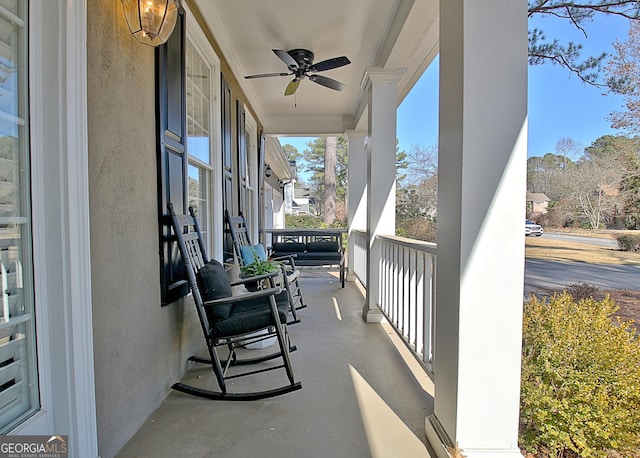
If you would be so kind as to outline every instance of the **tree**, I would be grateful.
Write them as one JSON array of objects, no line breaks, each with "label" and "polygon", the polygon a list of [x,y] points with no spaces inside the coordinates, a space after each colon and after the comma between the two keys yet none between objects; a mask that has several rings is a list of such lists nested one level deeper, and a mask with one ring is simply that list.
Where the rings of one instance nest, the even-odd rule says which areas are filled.
[{"label": "tree", "polygon": [[527,177],[527,190],[538,193],[544,193],[552,200],[560,200],[565,193],[565,184],[567,180],[566,174],[575,166],[571,159],[561,155],[548,153],[541,157],[530,157],[527,161],[527,166],[528,170]]},{"label": "tree", "polygon": [[[403,173],[397,187],[397,205],[400,215],[435,215],[437,196],[437,173],[438,169],[437,162],[437,145],[430,148],[413,146],[409,152],[397,151],[396,164],[397,170],[403,169]],[[414,196],[421,209],[411,207],[411,196]]]},{"label": "tree", "polygon": [[556,144],[556,152],[564,157],[565,164],[570,161],[574,161],[581,151],[580,145],[571,138],[566,137],[558,140]]},{"label": "tree", "polygon": [[290,144],[286,144],[282,146],[283,151],[285,155],[289,161],[297,161],[303,157],[302,153],[300,153],[296,147]]},{"label": "tree", "polygon": [[294,177],[298,183],[304,184],[304,181],[299,178],[298,170],[301,166],[300,162],[303,156],[294,145],[286,144],[282,146],[282,148],[284,153],[287,159],[290,163],[294,161],[296,166],[295,171],[295,176]]},{"label": "tree", "polygon": [[620,135],[604,135],[595,140],[591,145],[584,150],[584,158],[588,160],[595,160],[599,158],[605,158],[619,162],[621,166],[626,168],[630,161],[634,161],[638,154],[640,144],[638,138],[631,138]]},{"label": "tree", "polygon": [[[559,0],[528,0],[528,16],[549,16],[569,21],[587,38],[586,24],[592,20],[596,14],[602,14],[619,16],[634,20],[640,19],[640,3],[636,0],[585,0],[580,2]],[[606,57],[606,53],[581,59],[582,44],[571,42],[562,45],[558,39],[548,40],[543,31],[538,28],[529,29],[529,65],[538,65],[548,62],[563,66],[586,83],[601,86],[605,84],[597,82],[602,63]]]},{"label": "tree", "polygon": [[437,214],[437,147],[425,148],[414,145],[409,153],[397,152],[397,163],[407,164],[403,179],[398,181],[398,185],[396,189],[396,231],[398,235],[420,240],[435,241],[435,218]]},{"label": "tree", "polygon": [[325,191],[324,196],[324,208],[323,215],[325,224],[329,225],[333,224],[336,218],[336,173],[337,151],[337,137],[327,137],[325,141],[324,179],[324,187]]},{"label": "tree", "polygon": [[406,171],[409,167],[408,158],[408,154],[404,151],[400,151],[399,146],[399,142],[400,141],[396,140],[396,180],[399,185],[404,181],[407,176]]},{"label": "tree", "polygon": [[[623,188],[625,177],[629,176],[637,157],[637,141],[621,136],[606,135],[599,138],[586,148],[580,160],[574,163],[568,162],[563,172],[562,186],[556,186],[554,194],[547,194],[557,203],[553,209],[554,214],[561,211],[564,215],[559,219],[564,223],[575,218],[588,228],[612,227],[620,217],[624,216],[627,196],[633,194]],[[627,180],[628,186],[633,188],[633,180]]]},{"label": "tree", "polygon": [[617,214],[617,209],[621,208],[621,200],[619,192],[621,176],[620,170],[614,163],[600,157],[592,161],[584,161],[580,164],[578,172],[573,175],[571,182],[573,190],[571,196],[576,204],[583,219],[592,230],[612,225]]},{"label": "tree", "polygon": [[[307,148],[302,152],[303,159],[301,165],[301,170],[311,172],[308,185],[309,184],[311,191],[317,202],[324,202],[325,194],[325,164],[326,138],[319,137],[307,143]],[[336,211],[341,208],[344,209],[345,203],[347,180],[348,142],[345,137],[337,137],[336,144],[335,177],[335,195]],[[324,214],[324,205],[321,205],[320,211]]]},{"label": "tree", "polygon": [[[609,179],[617,184],[615,190],[611,191],[615,193],[615,198],[613,203],[616,207],[610,218],[623,217],[626,229],[637,229],[640,222],[640,168],[640,137],[631,138],[620,135],[616,136],[610,135],[604,135],[595,140],[591,146],[585,149],[585,160],[595,163],[597,167],[605,169],[612,169]],[[609,189],[614,184],[608,184]]]},{"label": "tree", "polygon": [[[549,153],[542,157],[532,157],[528,159],[528,190],[546,193],[552,200],[548,217],[549,221],[559,225],[571,224],[576,221],[589,228],[616,227],[621,219],[628,228],[633,228],[639,222],[638,210],[640,206],[640,139],[621,136],[606,135],[600,137],[584,150],[582,157],[576,163],[562,155]],[[566,146],[568,142],[561,142]]]},{"label": "tree", "polygon": [[632,21],[628,34],[628,41],[624,43],[616,40],[613,45],[616,55],[609,61],[605,70],[608,76],[607,84],[612,92],[622,95],[625,103],[625,110],[611,112],[608,118],[613,128],[625,130],[630,133],[640,132],[640,23]]},{"label": "tree", "polygon": [[630,170],[622,179],[620,187],[624,197],[624,224],[626,229],[635,230],[640,230],[640,165],[637,160]]}]

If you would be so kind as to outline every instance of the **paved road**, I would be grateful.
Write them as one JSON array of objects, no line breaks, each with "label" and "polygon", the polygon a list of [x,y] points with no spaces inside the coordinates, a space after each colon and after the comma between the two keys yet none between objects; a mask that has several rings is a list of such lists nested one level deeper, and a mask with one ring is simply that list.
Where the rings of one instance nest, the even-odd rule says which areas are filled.
[{"label": "paved road", "polygon": [[640,265],[611,265],[591,264],[576,262],[562,262],[532,259],[525,259],[525,293],[548,289],[562,289],[571,284],[578,283],[585,283],[593,285],[601,289],[627,289],[640,291]]}]

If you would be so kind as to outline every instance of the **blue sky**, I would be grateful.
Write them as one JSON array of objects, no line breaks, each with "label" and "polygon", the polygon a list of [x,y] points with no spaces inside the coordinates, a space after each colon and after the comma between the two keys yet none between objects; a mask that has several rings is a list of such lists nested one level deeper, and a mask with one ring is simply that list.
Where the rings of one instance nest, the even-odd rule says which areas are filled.
[{"label": "blue sky", "polygon": [[[555,153],[558,140],[569,137],[584,148],[602,135],[623,133],[612,129],[606,118],[611,111],[622,109],[624,99],[612,94],[603,95],[604,90],[585,84],[566,70],[556,65],[546,64],[529,68],[529,82],[528,107],[529,119],[528,156],[541,156],[549,152]],[[408,151],[413,147],[431,148],[437,144],[437,109],[438,61],[436,58],[397,110],[397,133],[400,149]],[[583,56],[597,55],[604,51],[611,56],[613,52],[612,43],[616,40],[627,41],[628,21],[620,18],[602,16],[584,26],[588,35],[586,39],[576,28],[566,22],[551,18],[539,18],[531,25],[543,29],[548,38],[557,38],[563,43],[569,40],[583,44]],[[292,144],[302,153],[309,138],[283,138],[280,142]]]}]

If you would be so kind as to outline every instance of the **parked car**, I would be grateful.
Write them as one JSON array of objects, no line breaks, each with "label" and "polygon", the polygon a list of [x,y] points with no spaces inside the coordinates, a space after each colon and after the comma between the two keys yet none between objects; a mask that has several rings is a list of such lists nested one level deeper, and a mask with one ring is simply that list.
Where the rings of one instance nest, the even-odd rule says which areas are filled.
[{"label": "parked car", "polygon": [[525,226],[525,235],[528,236],[532,235],[537,236],[541,236],[544,232],[542,227],[534,222],[528,219],[526,219]]}]

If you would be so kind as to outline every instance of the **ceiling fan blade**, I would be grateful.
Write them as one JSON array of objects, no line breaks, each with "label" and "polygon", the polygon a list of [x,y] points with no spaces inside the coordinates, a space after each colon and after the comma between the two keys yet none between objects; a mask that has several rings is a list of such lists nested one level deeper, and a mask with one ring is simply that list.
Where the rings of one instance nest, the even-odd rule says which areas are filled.
[{"label": "ceiling fan blade", "polygon": [[344,84],[340,82],[330,78],[319,75],[308,75],[308,79],[316,83],[329,88],[337,91],[341,91],[345,86]]},{"label": "ceiling fan blade", "polygon": [[293,74],[291,73],[267,73],[263,74],[258,74],[245,76],[244,78],[247,79],[263,78],[277,76],[287,76]]},{"label": "ceiling fan blade", "polygon": [[328,70],[336,68],[347,65],[351,63],[349,59],[345,56],[340,56],[342,57],[337,57],[319,62],[311,66],[309,69],[310,72],[319,72]]},{"label": "ceiling fan blade", "polygon": [[299,85],[301,80],[294,78],[286,87],[284,95],[286,96],[291,95],[295,93]]},{"label": "ceiling fan blade", "polygon": [[273,52],[290,68],[298,68],[298,65],[296,61],[286,51],[278,49],[272,49]]}]

